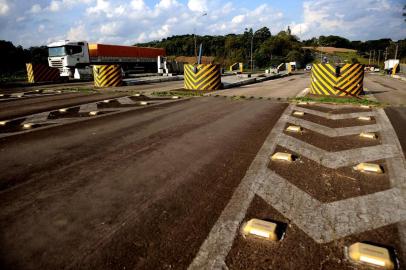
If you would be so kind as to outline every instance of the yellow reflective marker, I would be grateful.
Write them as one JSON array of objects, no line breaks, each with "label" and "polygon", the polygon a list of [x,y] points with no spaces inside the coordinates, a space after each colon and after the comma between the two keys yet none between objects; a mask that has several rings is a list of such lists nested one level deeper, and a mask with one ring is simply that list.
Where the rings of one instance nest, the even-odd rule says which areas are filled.
[{"label": "yellow reflective marker", "polygon": [[4,126],[8,124],[6,123],[10,122],[6,120],[2,121],[0,121],[0,126]]},{"label": "yellow reflective marker", "polygon": [[142,95],[138,93],[137,93],[132,96],[138,97]]},{"label": "yellow reflective marker", "polygon": [[148,102],[144,101],[139,102],[139,105],[144,105],[142,106],[148,105]]},{"label": "yellow reflective marker", "polygon": [[63,108],[59,109],[60,114],[61,113],[63,113],[67,112],[68,109],[66,108]]},{"label": "yellow reflective marker", "polygon": [[383,269],[394,269],[394,264],[391,259],[389,251],[387,248],[385,248],[373,245],[357,242],[349,247],[348,254],[351,259],[356,262],[368,264],[372,265],[377,266]]},{"label": "yellow reflective marker", "polygon": [[367,105],[362,105],[359,107],[366,109],[368,109],[372,107],[368,105]]},{"label": "yellow reflective marker", "polygon": [[303,101],[301,101],[297,104],[300,105],[307,105],[310,103]]},{"label": "yellow reflective marker", "polygon": [[365,138],[372,139],[376,139],[377,137],[375,133],[367,132],[363,132],[358,136]]},{"label": "yellow reflective marker", "polygon": [[354,167],[355,170],[363,172],[372,172],[379,173],[379,174],[383,173],[382,168],[381,169],[380,165],[371,163],[361,163]]},{"label": "yellow reflective marker", "polygon": [[278,152],[274,154],[273,154],[271,158],[273,160],[278,160],[289,161],[293,161],[293,159],[292,154],[288,153]]},{"label": "yellow reflective marker", "polygon": [[304,112],[300,111],[295,111],[293,114],[293,115],[298,116],[303,116],[304,114]]},{"label": "yellow reflective marker", "polygon": [[245,236],[249,235],[253,235],[261,238],[269,240],[275,241],[279,240],[276,232],[277,224],[270,222],[257,219],[252,219],[243,225],[243,229],[242,232]]},{"label": "yellow reflective marker", "polygon": [[291,132],[301,133],[302,129],[300,126],[288,126],[286,129],[286,131]]},{"label": "yellow reflective marker", "polygon": [[28,129],[32,128],[34,124],[32,123],[27,123],[23,124],[23,128],[25,129]]},{"label": "yellow reflective marker", "polygon": [[359,119],[357,120],[366,121],[370,121],[373,119],[369,116],[361,116],[357,118]]},{"label": "yellow reflective marker", "polygon": [[179,96],[173,96],[170,98],[175,99],[179,99]]},{"label": "yellow reflective marker", "polygon": [[99,114],[99,111],[90,111],[89,114],[89,116],[95,116]]},{"label": "yellow reflective marker", "polygon": [[106,99],[108,100],[103,100],[104,103],[110,103],[112,101],[110,100]]}]

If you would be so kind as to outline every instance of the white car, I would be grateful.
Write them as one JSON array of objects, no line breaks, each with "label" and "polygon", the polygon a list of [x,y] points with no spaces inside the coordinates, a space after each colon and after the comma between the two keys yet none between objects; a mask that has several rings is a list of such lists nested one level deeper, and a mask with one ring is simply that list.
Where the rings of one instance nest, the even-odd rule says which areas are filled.
[{"label": "white car", "polygon": [[306,64],[306,70],[310,71],[312,69],[312,65],[308,64],[307,66]]}]

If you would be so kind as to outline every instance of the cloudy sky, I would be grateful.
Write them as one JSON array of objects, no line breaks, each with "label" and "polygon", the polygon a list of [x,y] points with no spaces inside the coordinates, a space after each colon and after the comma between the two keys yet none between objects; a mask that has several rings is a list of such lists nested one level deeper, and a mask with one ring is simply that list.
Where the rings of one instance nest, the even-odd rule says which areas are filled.
[{"label": "cloudy sky", "polygon": [[364,40],[390,37],[395,40],[406,38],[406,23],[402,17],[402,10],[405,0],[273,0],[264,1],[258,0],[243,1],[181,0],[39,0],[0,0],[0,39],[8,40],[26,47],[34,45],[44,45],[60,39],[83,40],[115,44],[130,44],[160,39],[171,35],[188,33],[211,34],[242,33],[246,27],[258,28],[264,26],[270,27],[272,33],[276,33],[290,25],[294,33],[304,40],[314,36],[331,34],[343,36],[353,40]]}]

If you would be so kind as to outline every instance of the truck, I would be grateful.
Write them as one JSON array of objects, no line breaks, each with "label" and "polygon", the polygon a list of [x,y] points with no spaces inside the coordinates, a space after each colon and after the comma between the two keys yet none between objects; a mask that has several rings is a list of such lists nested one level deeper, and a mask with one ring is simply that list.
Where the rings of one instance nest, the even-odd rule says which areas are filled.
[{"label": "truck", "polygon": [[63,78],[81,78],[91,76],[92,72],[92,65],[100,65],[119,64],[121,67],[125,76],[131,73],[146,72],[152,72],[156,73],[158,69],[158,57],[166,56],[166,51],[162,48],[157,48],[130,46],[113,45],[93,43],[89,43],[85,41],[78,41],[62,40],[48,44],[48,62],[49,66],[60,70],[60,76]]},{"label": "truck", "polygon": [[397,59],[389,59],[384,62],[384,67],[385,71],[389,72],[397,65],[399,65],[399,60]]}]

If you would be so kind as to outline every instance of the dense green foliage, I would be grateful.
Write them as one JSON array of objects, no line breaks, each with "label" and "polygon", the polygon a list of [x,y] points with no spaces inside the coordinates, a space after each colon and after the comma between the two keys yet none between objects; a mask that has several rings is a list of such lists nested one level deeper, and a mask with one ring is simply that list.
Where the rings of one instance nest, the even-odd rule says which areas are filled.
[{"label": "dense green foliage", "polygon": [[[216,61],[227,66],[236,62],[243,62],[247,67],[250,63],[251,52],[251,39],[253,39],[253,57],[255,66],[262,68],[271,66],[287,61],[296,61],[302,67],[306,64],[312,62],[314,58],[314,54],[310,50],[306,50],[301,47],[316,47],[321,46],[353,49],[358,51],[358,55],[351,55],[350,62],[366,62],[359,60],[364,57],[367,61],[371,51],[375,50],[375,57],[377,58],[379,49],[382,61],[386,50],[388,58],[394,58],[396,45],[391,39],[384,39],[364,41],[351,41],[343,37],[331,35],[299,41],[297,37],[291,34],[289,29],[273,35],[266,26],[254,32],[248,28],[243,34],[230,34],[223,36],[196,36],[197,44],[203,43],[203,54],[207,56],[214,56]],[[166,48],[168,55],[179,56],[195,56],[195,51],[194,47],[195,41],[193,35],[179,35],[166,38],[160,41],[136,44],[139,46],[149,46]],[[398,42],[398,57],[406,61],[406,39]]]},{"label": "dense green foliage", "polygon": [[48,54],[46,46],[35,47],[31,47],[28,49],[24,49],[20,46],[15,47],[12,43],[8,41],[0,40],[0,56],[2,60],[0,63],[0,75],[9,75],[14,73],[25,69],[25,63],[31,62],[36,63],[47,63],[47,58]]}]

